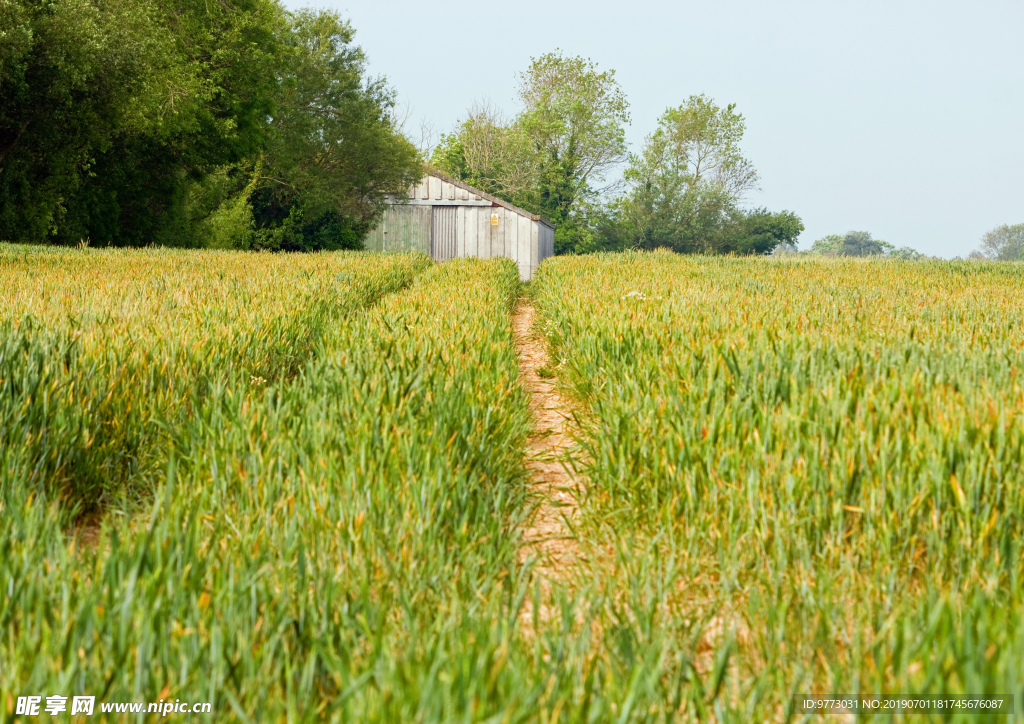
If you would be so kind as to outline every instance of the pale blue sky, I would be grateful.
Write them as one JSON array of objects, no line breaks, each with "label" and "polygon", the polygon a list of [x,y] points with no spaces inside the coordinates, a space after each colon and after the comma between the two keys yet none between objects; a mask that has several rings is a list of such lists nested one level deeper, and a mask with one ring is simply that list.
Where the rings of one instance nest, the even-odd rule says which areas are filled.
[{"label": "pale blue sky", "polygon": [[[353,21],[359,43],[368,54],[371,74],[383,74],[414,111],[409,130],[417,131],[421,120],[448,131],[476,99],[487,99],[510,112],[516,111],[516,75],[536,56],[557,48],[593,59],[602,68],[613,69],[631,104],[630,143],[637,149],[666,107],[682,104],[690,94],[706,93],[721,104],[735,103],[748,122],[744,150],[761,174],[761,191],[749,197],[749,204],[799,213],[807,228],[800,241],[802,247],[829,233],[863,229],[895,244],[946,257],[969,254],[986,230],[1002,224],[1024,223],[1024,0],[902,2],[803,2],[707,1],[695,2],[529,0],[511,3],[386,0],[334,0],[317,6],[334,8]],[[287,0],[293,9],[306,3]]]}]

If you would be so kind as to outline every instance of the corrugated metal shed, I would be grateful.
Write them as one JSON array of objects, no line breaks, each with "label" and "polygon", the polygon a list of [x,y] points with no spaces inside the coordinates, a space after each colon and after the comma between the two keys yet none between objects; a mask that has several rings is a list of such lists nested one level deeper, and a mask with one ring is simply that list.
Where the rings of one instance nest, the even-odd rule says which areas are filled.
[{"label": "corrugated metal shed", "polygon": [[456,257],[507,257],[518,263],[521,279],[530,280],[540,262],[553,254],[554,228],[549,221],[440,173],[431,171],[409,191],[407,198],[389,198],[383,219],[364,241],[366,249],[381,251],[419,251],[441,261]]}]

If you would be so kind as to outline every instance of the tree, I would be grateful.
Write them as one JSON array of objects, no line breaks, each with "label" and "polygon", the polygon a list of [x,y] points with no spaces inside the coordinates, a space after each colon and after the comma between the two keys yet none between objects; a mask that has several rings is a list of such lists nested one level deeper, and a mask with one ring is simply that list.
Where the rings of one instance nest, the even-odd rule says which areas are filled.
[{"label": "tree", "polygon": [[433,165],[452,176],[469,184],[521,206],[537,207],[537,190],[541,157],[519,118],[509,119],[499,110],[488,103],[474,105],[466,118],[452,134],[443,134],[431,158]]},{"label": "tree", "polygon": [[1017,260],[1024,258],[1024,223],[1015,225],[1004,225],[986,232],[982,238],[982,246],[978,253],[983,258],[1006,261]]},{"label": "tree", "polygon": [[910,247],[905,246],[891,250],[887,256],[891,259],[897,259],[907,261],[916,261],[925,260],[929,258],[927,255],[921,253]]},{"label": "tree", "polygon": [[333,12],[288,14],[277,0],[62,0],[0,0],[0,239],[126,245],[225,245],[288,249],[356,247],[382,205],[384,194],[407,188],[421,173],[416,150],[398,133],[392,117],[393,95],[382,79],[364,81],[365,57],[351,42],[354,31]]},{"label": "tree", "polygon": [[608,173],[628,158],[624,126],[629,122],[628,103],[612,71],[600,71],[592,61],[578,57],[567,57],[556,51],[533,59],[528,70],[520,74],[519,97],[524,109],[510,121],[489,107],[477,105],[453,133],[445,135],[430,159],[437,168],[549,219],[556,225],[555,253],[577,253],[595,248],[590,220],[603,196],[612,188],[607,183]]},{"label": "tree", "polygon": [[758,176],[752,165],[742,154],[739,147],[745,128],[743,116],[735,112],[734,104],[721,108],[704,95],[690,97],[686,104],[667,110],[660,119],[657,130],[646,139],[642,153],[632,156],[625,177],[632,190],[620,206],[625,231],[630,237],[626,244],[635,248],[667,247],[687,253],[720,251],[719,246],[729,234],[722,235],[726,228],[736,221],[737,207],[744,194],[757,187]]},{"label": "tree", "polygon": [[817,240],[813,243],[809,253],[816,255],[839,255],[843,245],[843,235],[832,234]]},{"label": "tree", "polygon": [[927,255],[923,254],[908,246],[897,248],[885,241],[874,239],[869,232],[857,231],[851,231],[844,235],[832,234],[815,241],[808,253],[815,255],[846,256],[853,257],[883,257],[888,259],[914,261],[930,259]]},{"label": "tree", "polygon": [[298,250],[361,248],[361,239],[382,210],[386,194],[404,191],[421,178],[422,169],[416,148],[396,130],[391,112],[395,96],[381,79],[364,82],[365,54],[353,44],[354,30],[334,12],[302,10],[292,16],[289,40],[291,49],[276,101],[265,153],[255,170],[248,196],[252,209],[255,232],[252,245],[260,248]]},{"label": "tree", "polygon": [[281,43],[287,29],[283,8],[274,0],[165,0],[0,0],[16,10],[33,43],[4,51],[0,117],[0,154],[0,239],[76,243],[80,238],[120,245],[182,243],[184,210],[190,185],[225,164],[241,163],[262,148],[278,77]]},{"label": "tree", "polygon": [[[639,154],[628,155],[623,125],[629,122],[628,104],[611,71],[601,72],[590,60],[563,56],[556,51],[533,60],[529,69],[520,75],[520,97],[524,111],[510,120],[488,105],[476,105],[451,134],[444,135],[430,158],[437,169],[550,219],[556,224],[555,253],[666,247],[685,253],[767,254],[780,244],[793,244],[804,226],[793,212],[772,213],[765,209],[745,210],[739,207],[746,193],[757,187],[758,174],[739,149],[746,124],[733,105],[721,108],[705,95],[691,96],[684,105],[666,110]],[[607,200],[619,184],[607,182],[612,170],[626,161],[630,162],[623,178],[629,186],[627,195]]]},{"label": "tree", "polygon": [[881,240],[875,240],[869,232],[859,231],[851,231],[844,235],[830,235],[814,242],[810,251],[813,254],[829,254],[837,256],[861,257],[886,255],[894,249],[893,245]]},{"label": "tree", "polygon": [[95,155],[108,149],[124,134],[140,132],[159,119],[165,107],[158,89],[172,82],[173,41],[153,5],[132,0],[110,0],[101,4],[87,0],[0,0],[0,238],[13,241],[40,240],[64,222],[69,201],[94,164]]},{"label": "tree", "polygon": [[[200,0],[171,0],[161,4],[160,22],[174,38],[174,78],[158,87],[163,112],[142,132],[124,133],[110,149],[96,156],[93,169],[69,203],[69,215],[55,239],[68,244],[84,236],[96,243],[136,246],[154,243],[171,246],[193,246],[201,243],[192,220],[205,214],[189,206],[191,187],[225,166],[247,167],[268,143],[268,120],[273,114],[281,76],[289,55],[289,27],[284,9],[274,0],[227,0],[213,4]],[[244,185],[244,172],[235,172],[236,181]]]},{"label": "tree", "polygon": [[537,209],[556,224],[555,249],[557,254],[585,250],[592,244],[585,221],[588,206],[610,188],[604,185],[608,172],[628,159],[624,125],[629,123],[628,101],[614,77],[614,71],[600,71],[592,61],[577,57],[566,57],[556,51],[532,60],[530,68],[520,75],[519,95],[525,109],[521,122],[540,156]]},{"label": "tree", "polygon": [[763,208],[734,213],[730,223],[725,226],[715,246],[716,253],[731,253],[745,255],[763,255],[770,254],[778,247],[795,248],[795,242],[804,228],[802,221],[796,214],[786,211],[773,213]]}]

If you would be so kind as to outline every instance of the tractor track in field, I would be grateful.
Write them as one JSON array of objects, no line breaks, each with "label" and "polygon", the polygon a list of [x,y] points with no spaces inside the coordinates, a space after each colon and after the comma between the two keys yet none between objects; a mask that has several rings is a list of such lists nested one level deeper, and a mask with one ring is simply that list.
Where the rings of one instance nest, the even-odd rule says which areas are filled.
[{"label": "tractor track in field", "polygon": [[530,472],[533,492],[541,500],[533,517],[523,529],[523,546],[520,550],[520,563],[537,558],[535,572],[541,576],[541,589],[548,600],[552,582],[565,579],[580,558],[580,550],[574,530],[579,518],[578,494],[581,488],[570,463],[573,440],[568,428],[571,415],[571,407],[557,391],[553,380],[540,377],[539,370],[548,364],[548,355],[545,343],[530,331],[537,313],[527,299],[521,299],[513,316],[513,331],[520,364],[520,382],[530,396],[530,406],[534,421],[534,431],[529,440],[525,461]]}]

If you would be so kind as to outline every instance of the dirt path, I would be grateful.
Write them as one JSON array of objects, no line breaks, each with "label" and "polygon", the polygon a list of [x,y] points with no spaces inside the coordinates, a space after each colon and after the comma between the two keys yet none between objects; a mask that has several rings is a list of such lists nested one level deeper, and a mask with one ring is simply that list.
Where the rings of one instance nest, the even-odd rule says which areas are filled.
[{"label": "dirt path", "polygon": [[570,472],[567,461],[572,441],[567,429],[570,407],[555,390],[554,380],[541,378],[537,371],[548,363],[548,356],[544,342],[530,334],[536,311],[527,299],[522,299],[513,317],[513,329],[520,362],[520,378],[524,388],[530,393],[535,431],[529,442],[527,460],[536,494],[541,498],[541,503],[531,523],[523,531],[524,545],[520,552],[520,562],[534,557],[538,558],[537,572],[542,576],[542,588],[549,593],[551,580],[563,579],[579,557],[579,548],[572,530],[579,515],[577,499],[578,483]]}]

